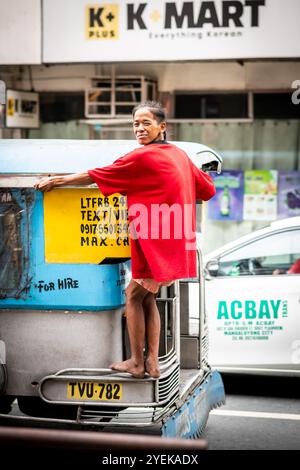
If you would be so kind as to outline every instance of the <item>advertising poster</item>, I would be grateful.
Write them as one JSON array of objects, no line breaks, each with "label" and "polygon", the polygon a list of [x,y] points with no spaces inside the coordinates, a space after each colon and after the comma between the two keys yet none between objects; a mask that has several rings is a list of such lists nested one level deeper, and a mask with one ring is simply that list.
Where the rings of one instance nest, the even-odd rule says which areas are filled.
[{"label": "advertising poster", "polygon": [[278,187],[278,214],[279,218],[282,218],[300,215],[300,171],[283,171],[279,172]]},{"label": "advertising poster", "polygon": [[277,203],[278,181],[278,172],[275,170],[253,170],[249,171],[245,171],[244,175],[245,181],[244,206],[244,220],[275,220],[277,217]]},{"label": "advertising poster", "polygon": [[244,183],[243,172],[236,170],[226,170],[222,172],[222,174],[213,176],[216,189],[216,195],[208,203],[208,217],[212,220],[220,220],[241,221],[243,218],[243,203]]}]

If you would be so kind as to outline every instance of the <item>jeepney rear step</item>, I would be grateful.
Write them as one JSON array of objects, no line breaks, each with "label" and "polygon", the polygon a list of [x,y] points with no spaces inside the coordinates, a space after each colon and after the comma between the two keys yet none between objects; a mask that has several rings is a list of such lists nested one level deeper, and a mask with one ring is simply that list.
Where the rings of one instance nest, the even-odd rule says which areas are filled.
[{"label": "jeepney rear step", "polygon": [[79,405],[90,404],[94,407],[100,406],[105,407],[152,406],[159,406],[170,401],[179,392],[179,365],[177,362],[161,364],[161,375],[158,380],[146,375],[143,379],[134,378],[129,373],[121,373],[108,369],[66,369],[45,377],[39,382],[39,396],[46,402],[54,404],[62,404]]},{"label": "jeepney rear step", "polygon": [[[83,401],[79,404],[73,401],[68,401],[77,411],[77,416],[73,418],[52,418],[41,416],[37,417],[33,416],[14,414],[6,415],[0,414],[0,418],[10,421],[32,423],[54,423],[64,425],[81,425],[111,432],[132,433],[139,429],[139,434],[155,434],[165,437],[177,437],[189,439],[200,437],[206,425],[210,410],[215,408],[225,403],[225,394],[221,376],[217,371],[193,369],[181,370],[179,388],[170,399],[163,404],[152,404],[148,405],[144,403],[138,405],[110,402],[106,404],[102,402]],[[128,379],[136,385],[137,381],[146,383],[149,379]],[[79,377],[71,374],[61,378],[73,379]],[[56,400],[45,400],[53,404],[55,409]],[[172,372],[177,373],[176,364],[174,364]],[[83,375],[84,379],[90,379],[91,376]],[[152,379],[152,385],[159,381]],[[50,381],[47,385],[47,393],[52,390],[48,389]],[[66,404],[65,394],[62,403]]]},{"label": "jeepney rear step", "polygon": [[211,371],[206,372],[198,370],[181,370],[181,377],[179,394],[174,396],[169,402],[162,406],[155,406],[149,407],[144,406],[136,407],[131,406],[118,410],[107,408],[98,408],[88,404],[79,406],[78,409],[77,422],[84,425],[89,425],[102,426],[107,432],[133,432],[138,427],[141,434],[156,434],[167,437],[199,438],[205,428],[209,413],[213,409],[225,403],[224,388],[220,374],[216,371]]}]

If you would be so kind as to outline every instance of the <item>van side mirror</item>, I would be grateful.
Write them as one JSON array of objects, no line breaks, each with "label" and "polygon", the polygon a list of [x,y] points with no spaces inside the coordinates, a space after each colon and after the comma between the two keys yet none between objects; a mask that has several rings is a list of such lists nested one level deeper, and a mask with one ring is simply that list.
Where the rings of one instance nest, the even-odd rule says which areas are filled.
[{"label": "van side mirror", "polygon": [[209,276],[216,277],[219,269],[219,263],[218,259],[212,259],[206,264],[205,269],[206,272]]},{"label": "van side mirror", "polygon": [[203,150],[199,152],[195,155],[195,160],[197,161],[196,166],[204,171],[208,172],[209,171],[216,172],[220,175],[222,168],[222,158],[215,152],[209,149],[210,150]]}]

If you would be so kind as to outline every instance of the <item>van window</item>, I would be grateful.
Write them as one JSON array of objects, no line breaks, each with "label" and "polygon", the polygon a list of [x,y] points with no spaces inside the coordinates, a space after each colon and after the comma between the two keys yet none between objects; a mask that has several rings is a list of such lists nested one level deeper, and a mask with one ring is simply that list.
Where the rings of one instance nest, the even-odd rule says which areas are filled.
[{"label": "van window", "polygon": [[289,231],[278,232],[257,240],[250,242],[246,245],[235,250],[219,259],[219,267],[217,276],[232,276],[255,275],[267,275],[290,274],[288,275],[300,274],[300,230],[287,230]]}]

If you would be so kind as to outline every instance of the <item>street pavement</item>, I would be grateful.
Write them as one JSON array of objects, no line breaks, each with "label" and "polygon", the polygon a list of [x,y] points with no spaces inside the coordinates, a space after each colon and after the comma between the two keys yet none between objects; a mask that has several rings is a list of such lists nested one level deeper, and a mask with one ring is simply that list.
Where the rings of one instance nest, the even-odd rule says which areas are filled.
[{"label": "street pavement", "polygon": [[245,376],[223,376],[226,394],[226,404],[211,412],[204,436],[208,440],[209,450],[300,450],[300,378]]}]

